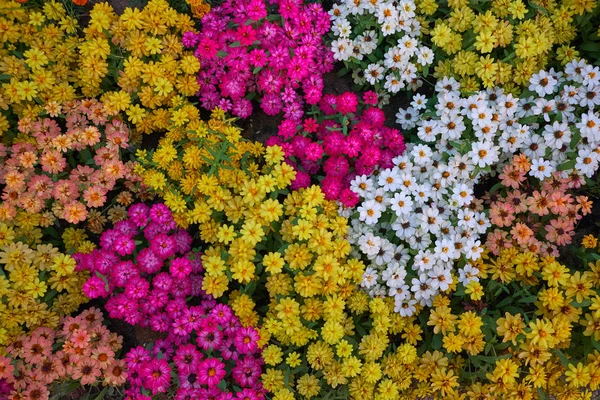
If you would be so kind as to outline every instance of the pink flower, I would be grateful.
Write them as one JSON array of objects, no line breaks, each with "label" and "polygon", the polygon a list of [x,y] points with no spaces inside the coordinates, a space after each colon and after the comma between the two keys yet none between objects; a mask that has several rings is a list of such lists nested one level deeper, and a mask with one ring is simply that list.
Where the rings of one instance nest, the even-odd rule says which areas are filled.
[{"label": "pink flower", "polygon": [[257,331],[250,327],[243,327],[237,331],[234,339],[236,347],[241,354],[248,354],[254,352],[258,347],[257,343],[260,338]]},{"label": "pink flower", "polygon": [[378,96],[376,92],[372,91],[368,91],[363,94],[363,100],[365,104],[374,106],[377,105],[378,101]]},{"label": "pink flower", "polygon": [[351,92],[345,92],[337,97],[337,111],[341,113],[342,115],[346,115],[351,113],[355,113],[357,111],[358,103],[358,97],[355,93]]},{"label": "pink flower", "polygon": [[176,251],[176,244],[174,239],[165,233],[160,233],[151,240],[150,244],[150,248],[154,254],[164,260],[174,255]]},{"label": "pink flower", "polygon": [[211,60],[212,59],[216,58],[218,51],[218,43],[213,40],[209,38],[205,37],[201,39],[195,52],[196,56]]},{"label": "pink flower", "polygon": [[218,386],[219,382],[225,377],[226,373],[224,364],[218,360],[214,358],[209,358],[202,361],[198,369],[198,378],[201,384],[207,385],[210,387],[214,387]]},{"label": "pink flower", "polygon": [[82,286],[82,290],[87,297],[91,299],[102,297],[106,297],[109,293],[108,286],[106,282],[101,278],[97,276],[91,276]]},{"label": "pink flower", "polygon": [[140,370],[140,374],[144,383],[144,387],[145,387],[152,391],[152,394],[162,393],[166,392],[170,384],[170,374],[171,370],[166,360],[164,359],[153,359],[145,364]]},{"label": "pink flower", "polygon": [[189,260],[185,258],[178,257],[171,261],[170,269],[170,273],[176,278],[181,278],[181,279],[186,277],[190,274],[192,270],[192,266]]}]

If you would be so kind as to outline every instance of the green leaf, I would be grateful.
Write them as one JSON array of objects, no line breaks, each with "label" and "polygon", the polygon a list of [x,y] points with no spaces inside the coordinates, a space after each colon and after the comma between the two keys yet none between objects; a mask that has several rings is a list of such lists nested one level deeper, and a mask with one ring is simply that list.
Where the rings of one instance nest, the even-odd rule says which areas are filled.
[{"label": "green leaf", "polygon": [[562,365],[566,368],[570,363],[569,361],[563,352],[559,350],[555,350],[555,352],[559,358],[561,362]]},{"label": "green leaf", "polygon": [[442,348],[442,335],[438,334],[434,334],[431,341],[431,347],[434,349],[438,350]]},{"label": "green leaf", "polygon": [[576,163],[576,160],[571,160],[557,167],[558,172],[559,171],[563,171],[571,169],[573,169]]},{"label": "green leaf", "polygon": [[237,47],[240,47],[241,44],[240,41],[236,41],[232,43],[228,46],[233,48]]}]

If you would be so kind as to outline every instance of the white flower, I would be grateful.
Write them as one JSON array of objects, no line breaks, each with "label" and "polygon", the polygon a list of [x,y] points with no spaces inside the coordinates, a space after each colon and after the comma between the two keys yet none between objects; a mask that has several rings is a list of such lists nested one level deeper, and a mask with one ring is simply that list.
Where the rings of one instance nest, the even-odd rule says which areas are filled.
[{"label": "white flower", "polygon": [[588,148],[583,148],[578,151],[578,155],[576,159],[576,163],[573,169],[577,170],[584,175],[590,179],[598,168],[598,159],[599,155],[594,151]]},{"label": "white flower", "polygon": [[468,284],[473,281],[479,282],[479,276],[478,278],[479,270],[479,269],[470,264],[467,264],[464,268],[460,268],[459,270],[459,274],[458,281],[464,285],[466,286]]},{"label": "white flower", "polygon": [[349,13],[348,9],[343,4],[339,5],[337,4],[333,4],[331,9],[328,12],[331,17],[332,17],[332,21],[334,21],[339,18],[346,18],[346,17]]},{"label": "white flower", "polygon": [[440,224],[442,219],[439,214],[439,209],[436,207],[424,206],[423,211],[419,218],[420,218],[421,224],[420,226],[424,233],[430,232],[434,234],[439,233],[440,229]]},{"label": "white flower", "polygon": [[400,108],[397,114],[396,112],[396,122],[401,124],[402,128],[407,130],[412,128],[416,126],[416,123],[418,119],[419,114],[417,110],[411,107],[410,107],[405,110]]},{"label": "white flower", "polygon": [[365,78],[370,84],[374,84],[379,81],[381,81],[384,77],[384,67],[378,64],[370,64],[365,71]]},{"label": "white flower", "polygon": [[435,257],[430,250],[420,250],[414,258],[413,263],[413,270],[423,272],[430,270],[434,266],[435,262]]},{"label": "white flower", "polygon": [[359,246],[361,251],[368,256],[372,256],[378,253],[381,246],[382,241],[380,237],[376,236],[371,233],[367,233],[361,237],[358,241]]},{"label": "white flower", "polygon": [[596,113],[591,110],[587,111],[589,112],[581,114],[581,121],[575,125],[579,131],[580,130],[582,137],[586,138],[591,141],[595,143],[600,142],[600,119]]},{"label": "white flower", "polygon": [[453,188],[452,193],[452,199],[456,201],[460,207],[468,205],[473,201],[473,190],[467,184],[461,183]]},{"label": "white flower", "polygon": [[402,184],[398,168],[394,168],[381,170],[378,179],[378,184],[382,187],[384,191],[394,192],[401,188]]},{"label": "white flower", "polygon": [[[401,89],[405,87],[405,85],[403,81],[394,74],[396,73],[391,73],[386,76],[384,86],[385,89],[392,93],[396,93],[400,91]],[[414,122],[412,127],[410,128],[414,127]],[[406,129],[410,129],[408,128],[403,128]]]},{"label": "white flower", "polygon": [[369,288],[376,284],[378,276],[377,271],[372,268],[368,267],[363,274],[363,278],[361,284],[362,287]]},{"label": "white flower", "polygon": [[552,75],[547,72],[543,70],[536,74],[533,74],[530,80],[529,90],[534,91],[541,97],[552,94],[555,90],[556,86],[558,82]]},{"label": "white flower", "polygon": [[428,275],[431,280],[431,284],[432,288],[436,290],[445,291],[449,288],[452,283],[452,277],[450,269],[444,267],[440,265],[436,265],[432,270],[428,271]]},{"label": "white flower", "polygon": [[556,148],[557,149],[561,149],[565,144],[568,145],[571,139],[571,132],[569,128],[568,124],[564,123],[555,122],[551,125],[546,125],[544,128],[543,137],[545,142],[547,146]]},{"label": "white flower", "polygon": [[413,1],[409,0],[401,0],[399,3],[398,7],[404,15],[405,18],[411,18],[415,17],[415,12],[416,7]]},{"label": "white flower", "polygon": [[419,301],[425,299],[429,299],[434,295],[435,291],[431,285],[431,279],[428,275],[423,273],[424,274],[420,274],[419,278],[413,278],[411,282],[412,285],[410,290],[414,293],[415,299]]},{"label": "white flower", "polygon": [[521,149],[525,155],[532,159],[540,158],[544,156],[545,152],[546,152],[547,146],[542,136],[538,135],[530,135],[525,137],[525,140]]},{"label": "white flower", "polygon": [[499,157],[499,148],[489,141],[484,141],[482,142],[475,142],[472,146],[472,150],[468,153],[472,160],[474,164],[482,168],[492,164],[498,161]]},{"label": "white flower", "polygon": [[368,225],[374,225],[378,220],[381,216],[381,212],[382,208],[378,202],[374,200],[367,200],[357,207],[357,210],[360,214],[360,220],[365,222]]},{"label": "white flower", "polygon": [[417,62],[422,66],[424,66],[429,65],[433,63],[434,54],[432,50],[426,46],[422,46],[417,49],[416,55],[417,53]]},{"label": "white flower", "polygon": [[388,295],[394,298],[395,303],[398,302],[402,302],[402,301],[410,298],[410,289],[408,285],[404,284],[403,285],[396,287],[390,287],[388,293]]},{"label": "white flower", "polygon": [[395,248],[395,249],[393,253],[392,260],[390,261],[390,265],[399,265],[404,267],[410,259],[410,256],[408,250],[401,244]]},{"label": "white flower", "polygon": [[583,77],[583,85],[588,86],[595,86],[600,84],[600,69],[596,66],[590,65],[586,65],[583,69],[582,73]]},{"label": "white flower", "polygon": [[368,1],[369,0],[345,0],[344,4],[349,12],[354,15],[363,15],[364,12],[366,8]]},{"label": "white flower", "polygon": [[400,193],[395,193],[393,198],[390,200],[391,205],[391,209],[399,216],[404,215],[408,215],[412,212],[413,208],[413,202],[412,197],[402,192]]},{"label": "white flower", "polygon": [[352,32],[352,28],[348,20],[344,18],[339,18],[334,21],[334,22],[331,27],[331,29],[334,34],[334,35],[338,36],[342,38],[348,38]]},{"label": "white flower", "polygon": [[432,142],[436,140],[436,137],[440,132],[439,124],[437,120],[430,120],[426,121],[422,121],[420,126],[418,127],[417,132],[417,136],[423,141],[428,142]]},{"label": "white flower", "polygon": [[459,90],[460,86],[460,85],[454,78],[450,77],[445,77],[440,80],[437,81],[435,86],[435,90],[440,93],[455,92]]},{"label": "white flower", "polygon": [[554,172],[554,168],[552,166],[550,162],[542,158],[538,159],[533,159],[529,174],[537,179],[542,180],[550,176]]},{"label": "white flower", "polygon": [[414,306],[418,303],[417,302],[416,300],[406,300],[402,301],[396,301],[394,311],[398,313],[403,317],[407,317],[412,316],[416,311],[416,307]]},{"label": "white flower", "polygon": [[583,75],[584,70],[587,65],[586,61],[583,59],[578,60],[573,60],[565,65],[565,71],[567,78],[576,82],[582,83],[584,78]]},{"label": "white flower", "polygon": [[401,216],[392,223],[392,228],[395,232],[397,238],[404,240],[414,235],[416,230],[415,226],[411,222],[410,217]]},{"label": "white flower", "polygon": [[402,50],[398,47],[392,47],[384,54],[384,66],[390,69],[393,68],[401,69],[405,67],[409,60],[409,57],[405,54],[403,54]]},{"label": "white flower", "polygon": [[426,145],[421,144],[414,146],[410,153],[411,157],[414,161],[416,165],[420,165],[421,166],[430,164],[432,155],[432,151],[430,147]]},{"label": "white flower", "polygon": [[346,38],[341,38],[338,40],[334,40],[332,43],[331,48],[333,52],[333,55],[336,60],[343,61],[348,60],[348,59],[352,53],[354,45],[352,41]]},{"label": "white flower", "polygon": [[367,55],[373,52],[377,47],[377,33],[372,30],[368,30],[363,32],[363,34],[356,37],[356,41],[359,45],[363,54]]},{"label": "white flower", "polygon": [[393,244],[386,239],[382,239],[382,243],[379,252],[375,256],[371,258],[375,264],[380,266],[384,266],[391,262],[394,252],[395,248]]},{"label": "white flower", "polygon": [[407,273],[404,267],[396,266],[398,267],[390,267],[386,268],[382,274],[382,278],[386,283],[387,287],[396,288],[401,287],[405,284],[405,280]]},{"label": "white flower", "polygon": [[442,261],[446,262],[451,261],[455,259],[459,256],[458,251],[455,247],[453,241],[445,238],[436,240],[435,245],[434,252]]},{"label": "white flower", "polygon": [[417,184],[413,190],[412,193],[414,199],[416,204],[420,205],[424,205],[431,197],[432,192],[431,190],[431,186],[425,183],[423,184]]},{"label": "white flower", "polygon": [[383,24],[385,22],[395,22],[398,18],[398,11],[392,3],[386,3],[380,3],[378,9],[377,7],[376,15],[379,24]]},{"label": "white flower", "polygon": [[426,109],[427,105],[427,99],[425,95],[419,94],[414,94],[413,99],[410,104],[413,108],[417,110]]},{"label": "white flower", "polygon": [[555,100],[547,100],[543,98],[540,98],[535,101],[534,107],[533,105],[532,111],[534,115],[543,115],[545,122],[550,122],[550,114],[555,112],[556,106]]},{"label": "white flower", "polygon": [[483,252],[483,248],[481,245],[481,241],[479,240],[474,240],[470,238],[464,247],[465,251],[465,256],[469,259],[473,261],[474,261],[478,260]]},{"label": "white flower", "polygon": [[584,107],[588,107],[591,109],[599,105],[600,105],[600,85],[595,87],[588,87],[587,89],[579,91],[577,98],[578,98],[578,102],[579,106]]},{"label": "white flower", "polygon": [[441,129],[442,138],[446,140],[455,140],[461,137],[462,134],[465,129],[464,118],[460,115],[455,112],[453,113],[447,113],[441,116],[440,120],[442,124]]},{"label": "white flower", "polygon": [[355,177],[350,184],[350,189],[355,193],[362,197],[366,197],[370,192],[374,190],[374,185],[373,180],[369,177],[365,175],[361,175]]},{"label": "white flower", "polygon": [[403,172],[400,174],[400,178],[402,182],[402,188],[409,193],[413,191],[416,187],[417,186],[416,179],[412,173],[410,172]]},{"label": "white flower", "polygon": [[383,36],[387,36],[391,35],[395,33],[398,27],[398,23],[395,21],[391,20],[387,20],[381,25],[381,29]]}]

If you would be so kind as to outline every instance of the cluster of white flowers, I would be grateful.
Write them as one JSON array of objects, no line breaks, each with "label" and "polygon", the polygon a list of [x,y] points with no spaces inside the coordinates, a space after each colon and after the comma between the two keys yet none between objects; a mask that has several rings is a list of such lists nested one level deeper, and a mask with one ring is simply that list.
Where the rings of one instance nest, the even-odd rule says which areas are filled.
[{"label": "cluster of white flowers", "polygon": [[597,108],[600,104],[600,69],[581,60],[568,63],[564,72],[542,71],[532,76],[529,89],[531,93],[517,99],[497,88],[479,92],[468,97],[461,96],[458,83],[453,79],[444,78],[436,84],[435,113],[421,115],[422,110],[427,110],[427,100],[422,96],[415,96],[409,108],[400,110],[396,116],[404,131],[414,129],[420,140],[427,143],[433,142],[437,152],[459,151],[470,158],[474,164],[484,170],[488,166],[498,170],[518,152],[530,157],[532,164],[530,175],[542,180],[559,170],[565,176],[575,172],[590,177],[598,170],[600,158],[600,119]]},{"label": "cluster of white flowers", "polygon": [[459,269],[459,281],[464,284],[477,279],[478,271],[468,262],[480,258],[483,249],[479,238],[491,226],[479,202],[475,202],[473,194],[475,163],[468,155],[442,153],[427,145],[408,144],[406,154],[395,158],[393,168],[380,170],[372,176],[359,176],[351,182],[351,189],[361,197],[361,201],[356,209],[340,209],[342,214],[350,218],[351,226],[348,240],[353,246],[353,255],[368,261],[369,265],[363,277],[362,286],[372,296],[393,296],[395,301],[395,310],[405,317],[415,313],[415,304],[430,306],[435,295],[448,289],[453,282],[452,272],[458,259],[464,267]]},{"label": "cluster of white flowers", "polygon": [[336,4],[329,12],[332,17],[332,32],[335,38],[331,44],[335,59],[346,62],[346,66],[352,70],[355,83],[362,85],[368,83],[375,86],[379,93],[396,93],[405,88],[416,90],[423,83],[417,76],[417,64],[424,66],[432,64],[434,55],[431,49],[421,44],[418,38],[421,33],[420,25],[415,16],[415,5],[413,0],[388,1],[384,0],[342,0],[341,4]]}]

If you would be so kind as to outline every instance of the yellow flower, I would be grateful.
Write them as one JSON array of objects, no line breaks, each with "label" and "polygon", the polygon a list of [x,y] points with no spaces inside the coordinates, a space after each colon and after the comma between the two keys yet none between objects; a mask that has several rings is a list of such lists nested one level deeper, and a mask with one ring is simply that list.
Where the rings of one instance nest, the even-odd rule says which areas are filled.
[{"label": "yellow flower", "polygon": [[455,393],[455,388],[458,387],[457,377],[452,370],[448,370],[445,368],[441,368],[434,371],[431,376],[431,385],[432,389],[436,392],[440,392],[444,396],[448,396]]},{"label": "yellow flower", "polygon": [[283,267],[285,263],[284,259],[282,258],[280,253],[268,252],[263,258],[262,263],[265,268],[266,272],[273,274],[281,273]]},{"label": "yellow flower", "polygon": [[294,351],[294,352],[289,353],[287,357],[286,358],[286,364],[292,368],[294,368],[300,365],[302,361],[300,358],[300,354]]},{"label": "yellow flower", "polygon": [[320,391],[320,384],[318,379],[313,375],[308,374],[301,376],[298,380],[296,385],[296,389],[299,394],[309,399],[316,396]]},{"label": "yellow flower", "polygon": [[504,385],[509,386],[513,384],[518,376],[518,366],[515,362],[510,359],[501,359],[496,362],[495,368],[492,374],[488,374],[488,378],[495,382],[501,381]]},{"label": "yellow flower", "polygon": [[514,316],[507,312],[506,312],[504,318],[500,318],[496,321],[497,327],[497,331],[498,335],[503,336],[503,343],[509,341],[516,345],[516,339],[518,335],[524,332],[525,325],[520,315],[521,314],[514,315]]},{"label": "yellow flower", "polygon": [[263,351],[262,355],[264,360],[267,365],[275,366],[281,363],[283,354],[281,350],[278,346],[274,345],[268,345]]},{"label": "yellow flower", "polygon": [[471,300],[478,301],[483,297],[484,293],[482,285],[479,282],[475,281],[471,281],[466,285],[465,292],[465,293],[470,295]]},{"label": "yellow flower", "polygon": [[126,113],[128,117],[128,121],[132,122],[134,124],[139,124],[143,119],[147,117],[147,113],[145,109],[142,108],[137,104],[133,105],[130,105],[127,110]]}]

